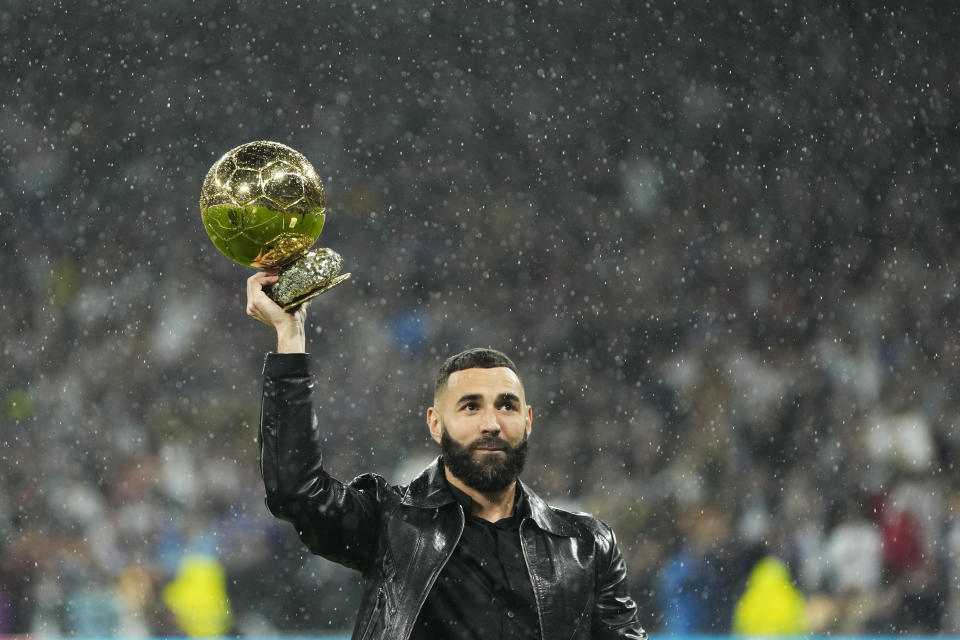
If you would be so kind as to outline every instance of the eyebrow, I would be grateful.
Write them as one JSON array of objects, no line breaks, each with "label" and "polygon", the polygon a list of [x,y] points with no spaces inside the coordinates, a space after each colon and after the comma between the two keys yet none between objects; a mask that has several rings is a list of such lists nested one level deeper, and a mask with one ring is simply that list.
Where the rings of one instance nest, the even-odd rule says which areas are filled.
[{"label": "eyebrow", "polygon": [[457,400],[456,404],[459,405],[469,401],[476,401],[482,398],[481,394],[468,394],[461,397]]},{"label": "eyebrow", "polygon": [[[498,395],[496,399],[496,403],[502,403],[506,401],[513,401],[519,403],[520,401],[519,396],[511,392],[505,392]],[[471,401],[478,401],[482,399],[482,394],[466,394],[458,399],[456,404],[459,405]]]}]

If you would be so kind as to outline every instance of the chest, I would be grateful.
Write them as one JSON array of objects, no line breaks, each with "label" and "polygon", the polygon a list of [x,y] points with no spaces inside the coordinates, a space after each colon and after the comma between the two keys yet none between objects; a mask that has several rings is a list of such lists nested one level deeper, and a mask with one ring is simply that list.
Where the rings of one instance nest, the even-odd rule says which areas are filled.
[{"label": "chest", "polygon": [[536,622],[548,628],[573,630],[589,624],[596,591],[596,550],[592,540],[573,536],[557,536],[541,530],[532,521],[526,521],[515,531],[497,531],[490,528],[469,526],[459,509],[431,511],[419,509],[399,509],[382,523],[378,572],[388,610],[408,610],[416,616],[430,595],[430,591],[438,581],[455,585],[468,580],[473,594],[501,594],[491,598],[484,598],[485,603],[497,601],[497,597],[512,598],[532,604]]}]

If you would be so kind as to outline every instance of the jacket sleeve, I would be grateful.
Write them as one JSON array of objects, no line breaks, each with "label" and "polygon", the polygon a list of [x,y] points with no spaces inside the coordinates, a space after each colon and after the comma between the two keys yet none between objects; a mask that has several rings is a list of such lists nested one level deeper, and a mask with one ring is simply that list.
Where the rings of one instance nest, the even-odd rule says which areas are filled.
[{"label": "jacket sleeve", "polygon": [[322,466],[321,435],[312,402],[315,382],[309,370],[309,355],[269,353],[264,363],[260,428],[260,467],[266,493],[266,505],[273,515],[292,523],[304,544],[313,552],[333,561],[364,572],[371,566],[376,549],[380,503],[387,488],[381,477],[363,475],[348,486],[328,475]]},{"label": "jacket sleeve", "polygon": [[615,533],[606,525],[600,522],[602,526],[599,538],[601,546],[599,557],[598,592],[593,613],[592,636],[594,640],[647,640],[648,635],[639,622],[636,602],[627,594],[626,566],[616,540]]}]

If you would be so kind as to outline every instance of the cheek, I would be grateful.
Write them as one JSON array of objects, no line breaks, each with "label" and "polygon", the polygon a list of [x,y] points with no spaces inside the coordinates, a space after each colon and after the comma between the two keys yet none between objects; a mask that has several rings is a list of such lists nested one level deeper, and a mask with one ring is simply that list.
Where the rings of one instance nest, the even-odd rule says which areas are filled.
[{"label": "cheek", "polygon": [[466,420],[462,419],[453,419],[449,421],[445,421],[443,426],[449,436],[453,439],[461,443],[471,438],[476,430],[469,420]]},{"label": "cheek", "polygon": [[527,430],[527,422],[525,418],[520,418],[511,422],[509,428],[509,432],[511,439],[518,440],[522,439]]}]

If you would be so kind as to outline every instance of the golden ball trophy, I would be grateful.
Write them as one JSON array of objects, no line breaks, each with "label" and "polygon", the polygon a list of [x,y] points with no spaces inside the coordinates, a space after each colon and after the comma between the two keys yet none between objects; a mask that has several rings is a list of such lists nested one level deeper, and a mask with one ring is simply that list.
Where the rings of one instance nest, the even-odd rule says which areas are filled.
[{"label": "golden ball trophy", "polygon": [[206,230],[215,247],[234,262],[258,269],[279,269],[279,279],[266,293],[286,311],[292,310],[350,277],[349,273],[341,275],[342,257],[328,248],[310,250],[324,227],[326,207],[324,187],[311,164],[302,154],[284,144],[268,141],[254,141],[239,146],[229,151],[216,161],[207,174],[201,189],[200,204],[201,216]]}]

